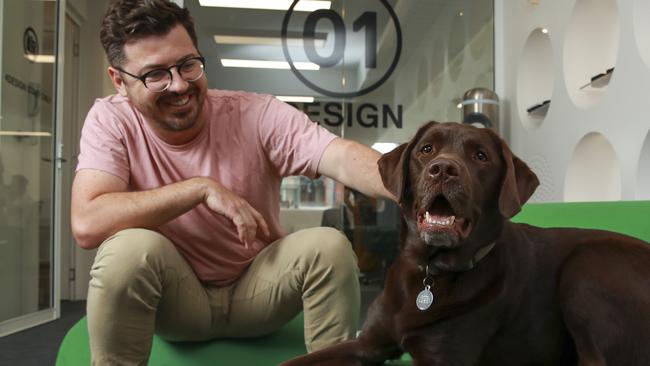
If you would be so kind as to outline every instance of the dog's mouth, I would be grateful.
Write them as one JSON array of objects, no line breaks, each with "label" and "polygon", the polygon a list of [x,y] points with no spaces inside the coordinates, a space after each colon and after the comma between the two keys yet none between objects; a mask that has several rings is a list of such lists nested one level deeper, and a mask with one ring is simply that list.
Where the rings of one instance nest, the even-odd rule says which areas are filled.
[{"label": "dog's mouth", "polygon": [[425,209],[418,213],[417,221],[418,229],[421,236],[428,245],[443,247],[451,247],[468,237],[472,226],[469,219],[458,214],[454,209],[452,205],[443,194],[438,194]]}]

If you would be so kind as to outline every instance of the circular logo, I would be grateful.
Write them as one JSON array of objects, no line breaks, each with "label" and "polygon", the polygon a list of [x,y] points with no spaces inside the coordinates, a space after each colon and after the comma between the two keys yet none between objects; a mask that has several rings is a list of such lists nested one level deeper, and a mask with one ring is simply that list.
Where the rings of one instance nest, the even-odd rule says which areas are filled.
[{"label": "circular logo", "polygon": [[[23,43],[24,55],[29,56],[36,56],[39,52],[39,47],[38,38],[36,33],[33,28],[29,27],[24,31],[23,38]],[[34,62],[34,57],[27,57],[30,61]]]},{"label": "circular logo", "polygon": [[[378,45],[378,12],[366,11],[358,16],[353,15],[352,34],[346,28],[344,18],[332,9],[320,9],[312,12],[306,17],[302,30],[303,50],[305,55],[311,62],[322,68],[332,68],[337,65],[342,65],[348,53],[358,53],[360,49],[363,54],[358,59],[359,63],[353,63],[349,66],[360,72],[364,76],[354,80],[342,79],[342,85],[351,84],[356,81],[360,85],[358,90],[349,92],[337,90],[332,86],[317,85],[316,81],[312,80],[304,73],[299,70],[291,55],[288,38],[290,22],[295,9],[300,0],[294,0],[284,17],[281,31],[283,52],[293,74],[304,84],[311,89],[326,96],[337,98],[348,98],[357,97],[368,93],[380,87],[391,75],[399,62],[402,46],[402,32],[397,16],[387,0],[377,0],[383,7],[388,18],[395,28],[395,42],[393,54],[385,60],[383,55],[380,60]],[[321,21],[330,23],[334,31],[324,34],[332,37],[323,37],[323,33],[316,32],[316,27]],[[318,41],[322,43],[328,38],[330,38],[330,54],[324,56],[317,45]],[[358,40],[348,47],[348,38]],[[360,43],[365,43],[365,47],[354,47]],[[381,75],[370,80],[369,76]],[[324,79],[332,79],[328,76]]]}]

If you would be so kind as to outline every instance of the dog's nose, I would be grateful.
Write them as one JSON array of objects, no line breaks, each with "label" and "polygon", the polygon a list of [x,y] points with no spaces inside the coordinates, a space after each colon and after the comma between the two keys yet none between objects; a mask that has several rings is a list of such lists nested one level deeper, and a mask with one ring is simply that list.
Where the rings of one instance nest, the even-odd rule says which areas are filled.
[{"label": "dog's nose", "polygon": [[438,179],[445,180],[454,177],[458,177],[459,173],[459,170],[457,166],[454,162],[445,160],[446,161],[437,161],[432,164],[429,169],[429,173],[434,179]]}]

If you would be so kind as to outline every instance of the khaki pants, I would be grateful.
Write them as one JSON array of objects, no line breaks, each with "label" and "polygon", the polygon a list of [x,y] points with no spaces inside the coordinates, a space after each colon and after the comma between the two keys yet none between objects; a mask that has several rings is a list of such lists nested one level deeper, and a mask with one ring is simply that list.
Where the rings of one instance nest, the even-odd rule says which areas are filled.
[{"label": "khaki pants", "polygon": [[191,268],[167,238],[155,232],[142,229],[128,229],[120,232],[105,241],[100,247],[91,270],[87,308],[91,352],[94,365],[147,365],[154,332],[169,340],[197,341],[223,337],[249,337],[272,333],[303,310],[305,323],[305,340],[308,351],[313,351],[341,341],[353,338],[356,332],[360,305],[357,263],[349,241],[339,232],[330,228],[314,228],[296,232],[271,244],[258,255],[249,268],[235,283],[224,287],[205,286],[197,278]]}]

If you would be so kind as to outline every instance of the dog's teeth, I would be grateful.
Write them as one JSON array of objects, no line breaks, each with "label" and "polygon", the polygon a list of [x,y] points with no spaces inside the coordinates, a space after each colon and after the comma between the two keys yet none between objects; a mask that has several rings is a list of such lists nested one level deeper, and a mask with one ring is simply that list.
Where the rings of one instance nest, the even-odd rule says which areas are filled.
[{"label": "dog's teeth", "polygon": [[424,219],[424,221],[428,223],[433,225],[450,226],[454,224],[455,220],[455,216],[443,217],[436,217],[432,216],[429,212],[425,212]]}]

